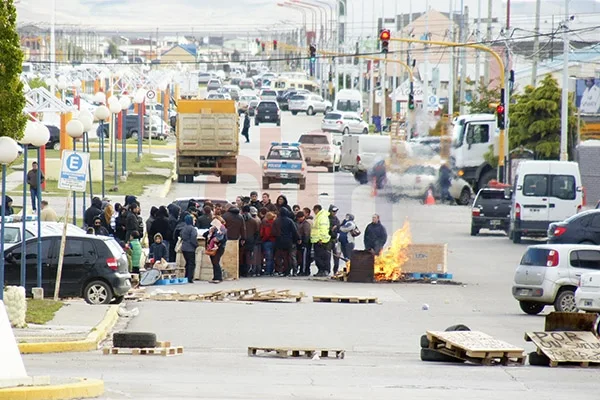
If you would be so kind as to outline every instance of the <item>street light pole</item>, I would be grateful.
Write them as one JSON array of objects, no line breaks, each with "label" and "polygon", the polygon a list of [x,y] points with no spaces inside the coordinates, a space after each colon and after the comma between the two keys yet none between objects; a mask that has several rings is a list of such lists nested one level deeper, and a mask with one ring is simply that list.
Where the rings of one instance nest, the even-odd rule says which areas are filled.
[{"label": "street light pole", "polygon": [[569,0],[565,0],[565,20],[562,28],[563,30],[562,36],[563,40],[563,60],[562,83],[561,108],[561,127],[560,150],[560,161],[568,161],[568,105],[569,95],[568,91],[569,75],[569,57],[570,45],[568,27],[567,25],[570,18],[569,15]]},{"label": "street light pole", "polygon": [[19,153],[19,148],[16,142],[11,138],[7,136],[2,136],[0,139],[0,161],[2,172],[1,192],[2,200],[0,215],[0,252],[2,255],[0,258],[0,301],[3,300],[4,287],[5,267],[4,247],[5,241],[5,218],[6,206],[5,202],[6,198],[6,166],[17,160]]}]

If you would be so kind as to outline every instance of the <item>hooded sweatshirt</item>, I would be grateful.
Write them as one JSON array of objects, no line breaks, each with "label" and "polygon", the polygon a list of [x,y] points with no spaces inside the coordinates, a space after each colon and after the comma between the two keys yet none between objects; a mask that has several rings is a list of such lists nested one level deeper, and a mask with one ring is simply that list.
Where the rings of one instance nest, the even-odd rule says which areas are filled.
[{"label": "hooded sweatshirt", "polygon": [[13,199],[10,197],[6,195],[4,199],[4,203],[3,205],[5,209],[5,215],[8,216],[13,215],[14,213],[13,207],[11,205],[9,208],[8,203],[13,203]]},{"label": "hooded sweatshirt", "polygon": [[[292,213],[292,209],[289,205],[286,196],[282,195],[280,195],[277,199],[276,203],[275,204],[277,208],[277,210],[280,214],[282,208],[285,208]],[[280,204],[279,199],[283,199],[283,204]]]},{"label": "hooded sweatshirt", "polygon": [[[109,236],[109,232],[108,231],[102,224],[102,218],[98,216],[94,218],[93,225],[92,223],[91,228],[92,226],[96,235],[105,236]],[[96,226],[95,222],[99,222],[101,224],[98,226]]]},{"label": "hooded sweatshirt", "polygon": [[236,207],[232,206],[222,216],[226,223],[227,232],[227,236],[228,240],[237,240],[242,239],[246,236],[245,229],[245,222],[243,218],[240,214],[240,210]]},{"label": "hooded sweatshirt", "polygon": [[160,234],[162,238],[169,238],[173,235],[170,229],[170,223],[168,217],[168,212],[166,207],[162,206],[157,211],[155,219],[150,228],[148,232],[148,237],[154,238],[158,234]]},{"label": "hooded sweatshirt", "polygon": [[86,227],[93,227],[94,219],[102,214],[102,202],[99,197],[94,197],[92,200],[91,206],[85,211],[84,216],[84,223]]},{"label": "hooded sweatshirt", "polygon": [[182,246],[182,252],[195,252],[198,245],[198,233],[197,229],[193,225],[193,217],[189,214],[185,216],[185,227],[181,230]]},{"label": "hooded sweatshirt", "polygon": [[[149,257],[155,259],[155,261],[159,261],[162,259],[168,259],[168,251],[166,245],[164,244],[162,234],[158,233],[154,236],[154,240],[150,247],[149,252]],[[160,242],[158,244],[156,241],[157,238],[160,238]]]},{"label": "hooded sweatshirt", "polygon": [[293,245],[299,240],[299,236],[295,222],[293,220],[293,214],[286,207],[282,206],[280,210],[280,215],[276,220],[274,226],[274,234],[276,237],[275,245],[276,249],[288,250],[292,249]]},{"label": "hooded sweatshirt", "polygon": [[356,228],[356,225],[354,221],[354,217],[352,214],[348,214],[344,222],[343,220],[339,229],[339,240],[341,244],[350,243],[355,243],[355,238],[350,232]]}]

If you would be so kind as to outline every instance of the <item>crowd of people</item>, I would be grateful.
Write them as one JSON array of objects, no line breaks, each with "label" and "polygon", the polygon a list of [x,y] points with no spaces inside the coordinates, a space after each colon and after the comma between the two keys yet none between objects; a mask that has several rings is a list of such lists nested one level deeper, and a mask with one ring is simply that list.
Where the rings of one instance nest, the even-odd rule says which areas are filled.
[{"label": "crowd of people", "polygon": [[189,201],[184,211],[175,202],[167,206],[151,207],[149,217],[145,222],[141,216],[141,207],[135,196],[125,196],[125,203],[112,203],[107,199],[94,198],[90,207],[85,211],[84,222],[89,234],[113,236],[128,253],[133,271],[139,266],[142,251],[140,240],[145,234],[149,243],[149,260],[175,262],[177,253],[181,251],[184,261],[188,282],[192,283],[194,278],[199,231],[203,232],[206,242],[204,253],[210,257],[213,268],[213,283],[220,283],[223,279],[221,260],[228,242],[236,241],[239,247],[239,273],[241,277],[268,276],[310,276],[313,261],[317,270],[314,276],[323,277],[338,273],[341,261],[345,262],[350,259],[358,237],[363,236],[365,249],[379,255],[387,240],[387,232],[376,214],[363,234],[355,221],[354,215],[348,213],[340,220],[338,207],[331,205],[325,209],[319,204],[310,207],[290,206],[286,197],[281,194],[273,204],[268,193],[263,193],[260,199],[257,192],[251,192],[249,197],[238,196],[234,202],[224,204],[207,201],[201,204],[193,200]]}]

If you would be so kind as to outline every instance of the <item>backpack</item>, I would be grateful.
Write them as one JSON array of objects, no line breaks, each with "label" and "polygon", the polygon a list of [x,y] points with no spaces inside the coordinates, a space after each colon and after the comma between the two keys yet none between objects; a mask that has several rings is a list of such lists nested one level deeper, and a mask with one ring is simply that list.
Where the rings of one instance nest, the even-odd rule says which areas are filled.
[{"label": "backpack", "polygon": [[351,231],[350,232],[351,236],[353,237],[357,237],[361,235],[361,232],[359,228],[355,226],[355,228]]}]

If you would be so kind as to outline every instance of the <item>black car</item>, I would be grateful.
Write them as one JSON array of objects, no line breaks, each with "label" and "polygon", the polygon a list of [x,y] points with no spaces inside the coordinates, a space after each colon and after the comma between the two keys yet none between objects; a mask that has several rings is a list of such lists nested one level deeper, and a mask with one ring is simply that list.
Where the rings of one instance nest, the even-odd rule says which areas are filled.
[{"label": "black car", "polygon": [[472,209],[471,236],[477,236],[481,229],[498,230],[508,232],[510,221],[510,212],[511,202],[510,189],[492,188],[482,188],[479,191],[473,203]]},{"label": "black car", "polygon": [[277,127],[281,125],[280,111],[279,107],[276,101],[260,101],[256,109],[254,121],[255,121],[255,125],[259,125],[260,122],[267,122],[276,123]]},{"label": "black car", "polygon": [[[69,235],[65,245],[60,291],[60,297],[83,297],[88,304],[118,304],[123,300],[124,296],[131,288],[131,276],[129,272],[127,256],[119,244],[112,238],[103,236],[83,235]],[[42,238],[42,285],[45,295],[50,296],[54,294],[61,240],[61,235],[47,235]],[[17,244],[5,250],[5,281],[7,285],[20,285],[21,244]],[[37,238],[32,238],[26,241],[26,292],[31,294],[31,288],[37,287]]]},{"label": "black car", "polygon": [[[125,131],[124,130],[126,139],[131,139],[129,138],[137,139],[139,130],[139,119],[137,114],[129,114],[126,116]],[[153,132],[152,139],[159,139],[163,140],[167,137],[169,132],[160,132],[160,126],[153,126]],[[109,139],[110,126],[109,122],[98,126],[96,133],[99,138],[101,134],[101,125],[104,130],[104,137]],[[148,116],[144,116],[144,134],[143,138],[146,139],[148,138],[148,133],[150,129]]]},{"label": "black car", "polygon": [[574,215],[564,221],[550,224],[548,230],[548,243],[557,244],[587,244],[600,245],[600,210],[596,209],[582,212]]},{"label": "black car", "polygon": [[48,149],[60,150],[60,130],[58,127],[51,125],[46,125],[50,133],[50,138],[48,142],[46,144],[45,148]]}]

